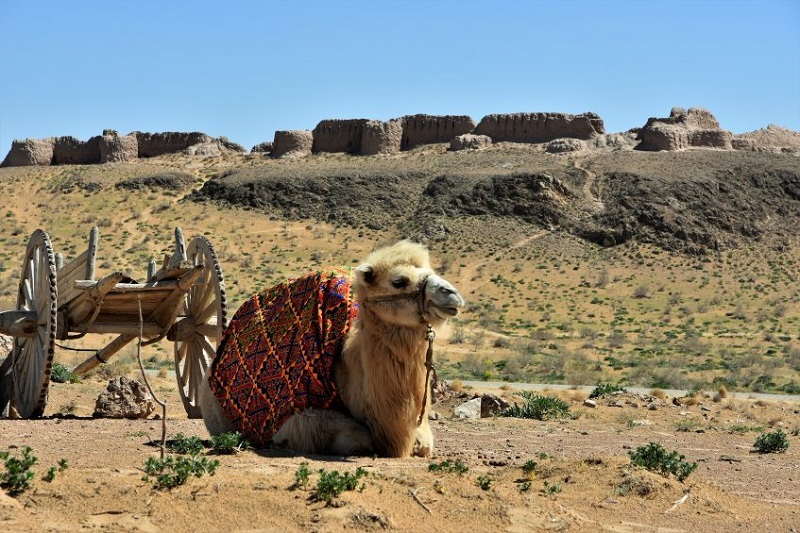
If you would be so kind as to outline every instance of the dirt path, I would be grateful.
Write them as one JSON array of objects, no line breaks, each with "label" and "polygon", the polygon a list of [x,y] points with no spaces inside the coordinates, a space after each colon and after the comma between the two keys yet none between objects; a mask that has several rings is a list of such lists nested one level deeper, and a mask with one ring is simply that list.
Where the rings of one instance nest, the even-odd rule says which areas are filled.
[{"label": "dirt path", "polygon": [[585,175],[585,180],[582,189],[585,198],[589,200],[588,207],[589,211],[593,214],[601,212],[605,210],[605,205],[601,198],[594,195],[593,186],[596,180],[596,175],[581,165],[581,161],[577,159],[574,162],[574,167]]}]

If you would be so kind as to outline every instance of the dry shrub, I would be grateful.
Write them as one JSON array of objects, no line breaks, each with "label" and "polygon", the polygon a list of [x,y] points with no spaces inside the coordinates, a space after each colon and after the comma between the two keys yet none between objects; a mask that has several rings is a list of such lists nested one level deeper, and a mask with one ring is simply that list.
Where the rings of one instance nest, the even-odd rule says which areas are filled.
[{"label": "dry shrub", "polygon": [[666,398],[666,394],[664,390],[657,388],[652,390],[651,389],[650,395],[660,400],[664,401]]},{"label": "dry shrub", "polygon": [[459,379],[453,379],[449,384],[449,388],[456,393],[461,393],[464,389],[463,382]]},{"label": "dry shrub", "polygon": [[588,392],[583,390],[573,389],[566,394],[570,401],[582,403],[588,398]]},{"label": "dry shrub", "polygon": [[684,398],[683,399],[683,405],[690,406],[698,405],[700,403],[700,399],[695,395],[696,396],[688,396]]},{"label": "dry shrub", "polygon": [[721,385],[714,396],[713,399],[714,402],[719,402],[723,399],[727,398],[728,397],[728,393],[727,388],[723,385]]}]

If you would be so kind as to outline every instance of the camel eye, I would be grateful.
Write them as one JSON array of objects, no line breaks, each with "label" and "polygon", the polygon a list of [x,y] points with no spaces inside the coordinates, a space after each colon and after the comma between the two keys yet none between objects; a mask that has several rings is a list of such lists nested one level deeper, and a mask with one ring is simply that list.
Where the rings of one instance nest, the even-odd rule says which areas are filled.
[{"label": "camel eye", "polygon": [[399,278],[394,279],[391,283],[394,288],[397,289],[403,289],[407,287],[409,283],[409,279],[404,276]]}]

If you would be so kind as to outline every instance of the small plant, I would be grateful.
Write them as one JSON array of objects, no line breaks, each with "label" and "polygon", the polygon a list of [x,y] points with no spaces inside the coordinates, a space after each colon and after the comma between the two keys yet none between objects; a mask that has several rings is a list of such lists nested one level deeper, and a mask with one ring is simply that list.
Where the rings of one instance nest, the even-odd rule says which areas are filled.
[{"label": "small plant", "polygon": [[218,460],[209,460],[205,457],[189,456],[168,456],[163,459],[150,456],[146,461],[144,471],[146,475],[142,477],[142,481],[149,481],[152,475],[155,479],[155,489],[170,489],[186,483],[191,476],[201,477],[205,474],[214,475],[216,470],[220,463]]},{"label": "small plant", "polygon": [[532,481],[530,480],[520,480],[518,481],[517,482],[517,487],[520,492],[525,492],[529,491],[532,485]]},{"label": "small plant", "polygon": [[76,383],[80,382],[80,378],[76,375],[71,372],[68,368],[63,365],[57,363],[53,365],[51,371],[51,381],[59,383]]},{"label": "small plant", "polygon": [[311,500],[316,502],[323,501],[329,504],[332,499],[338,497],[344,492],[358,489],[360,491],[366,487],[363,481],[359,487],[359,480],[368,473],[363,468],[358,467],[353,474],[346,472],[342,474],[335,470],[331,471],[327,471],[323,469],[319,470],[320,476],[317,485],[311,496]]},{"label": "small plant", "polygon": [[58,412],[63,415],[70,415],[74,414],[77,408],[76,402],[74,400],[70,400],[70,401],[64,404],[59,407]]},{"label": "small plant", "polygon": [[462,460],[458,459],[454,461],[445,460],[439,463],[430,463],[428,469],[432,472],[455,473],[462,475],[468,473],[469,469]]},{"label": "small plant", "polygon": [[21,493],[30,488],[30,483],[35,475],[31,468],[38,460],[37,456],[32,455],[32,448],[26,446],[22,448],[22,458],[11,456],[10,452],[0,452],[0,459],[4,462],[5,468],[5,472],[0,472],[0,487],[4,488],[12,495]]},{"label": "small plant", "polygon": [[532,459],[525,462],[522,466],[522,470],[528,480],[532,479],[535,475],[536,470],[538,463]]},{"label": "small plant", "polygon": [[294,484],[291,488],[298,488],[305,489],[308,485],[310,476],[310,472],[307,462],[302,462],[299,466],[295,473],[295,480]]},{"label": "small plant", "polygon": [[590,399],[596,398],[608,394],[615,392],[628,392],[625,388],[620,386],[609,384],[603,384],[601,383],[593,389],[589,396]]},{"label": "small plant", "polygon": [[787,435],[781,429],[775,430],[777,431],[763,433],[758,436],[754,442],[754,446],[757,452],[762,453],[783,453],[789,448],[789,441]]},{"label": "small plant", "polygon": [[481,475],[477,477],[476,483],[482,490],[487,491],[490,489],[494,482],[494,477],[487,475]]},{"label": "small plant", "polygon": [[168,441],[166,446],[169,451],[176,454],[187,455],[197,455],[205,449],[202,440],[197,436],[193,436],[187,437],[181,433],[177,433],[172,440]]},{"label": "small plant", "polygon": [[634,452],[628,452],[633,465],[643,467],[648,470],[659,473],[667,477],[672,473],[681,482],[689,476],[697,467],[697,463],[689,463],[685,461],[685,456],[674,451],[668,453],[660,444],[654,443],[649,443],[648,445],[638,447]]},{"label": "small plant", "polygon": [[556,494],[562,492],[562,487],[560,483],[555,483],[551,484],[547,481],[544,481],[542,490],[541,491],[543,494],[550,495]]},{"label": "small plant", "polygon": [[521,405],[515,404],[501,411],[499,416],[543,420],[566,418],[569,414],[569,405],[565,402],[557,398],[549,396],[543,396],[531,393],[527,391],[518,393],[526,402]]},{"label": "small plant", "polygon": [[245,450],[249,448],[249,443],[240,432],[230,432],[212,436],[211,441],[211,450],[213,454],[226,455],[233,454],[237,452]]},{"label": "small plant", "polygon": [[54,481],[57,472],[62,472],[68,467],[66,459],[61,459],[58,464],[58,467],[52,465],[42,477],[43,480],[49,483]]},{"label": "small plant", "polygon": [[742,435],[750,431],[759,432],[763,431],[763,428],[758,426],[749,426],[745,424],[732,424],[728,427],[728,431],[733,434]]}]

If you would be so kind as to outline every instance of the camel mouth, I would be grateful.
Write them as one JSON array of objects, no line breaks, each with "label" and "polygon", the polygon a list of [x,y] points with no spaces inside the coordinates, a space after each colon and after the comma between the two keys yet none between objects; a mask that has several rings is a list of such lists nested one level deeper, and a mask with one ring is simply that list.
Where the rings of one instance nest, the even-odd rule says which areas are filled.
[{"label": "camel mouth", "polygon": [[454,317],[458,315],[459,311],[458,307],[442,307],[433,305],[435,306],[431,306],[431,310],[440,318],[446,319]]}]

